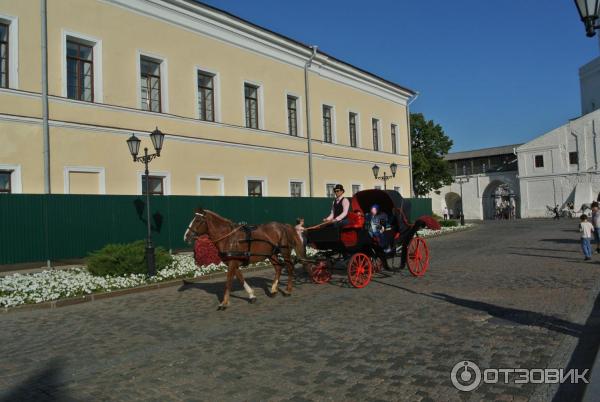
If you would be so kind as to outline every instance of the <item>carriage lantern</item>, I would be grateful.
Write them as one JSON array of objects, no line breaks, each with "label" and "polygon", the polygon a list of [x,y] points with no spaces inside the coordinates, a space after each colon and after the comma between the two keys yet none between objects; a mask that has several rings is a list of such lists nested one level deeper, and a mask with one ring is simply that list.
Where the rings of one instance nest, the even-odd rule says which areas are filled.
[{"label": "carriage lantern", "polygon": [[141,142],[142,141],[133,134],[126,142],[134,162],[142,162],[145,166],[144,182],[146,197],[146,210],[147,228],[146,251],[147,272],[149,276],[155,276],[155,252],[152,240],[151,228],[150,203],[149,173],[148,164],[157,157],[160,157],[160,152],[162,148],[164,139],[164,134],[157,128],[149,135],[156,153],[152,154],[148,154],[148,148],[144,147],[144,155],[138,157]]},{"label": "carriage lantern", "polygon": [[598,20],[600,12],[600,0],[575,0],[575,3],[580,15],[580,17],[585,26],[586,32],[586,36],[591,37],[595,36],[595,30],[600,29],[600,25],[596,25],[596,21]]}]

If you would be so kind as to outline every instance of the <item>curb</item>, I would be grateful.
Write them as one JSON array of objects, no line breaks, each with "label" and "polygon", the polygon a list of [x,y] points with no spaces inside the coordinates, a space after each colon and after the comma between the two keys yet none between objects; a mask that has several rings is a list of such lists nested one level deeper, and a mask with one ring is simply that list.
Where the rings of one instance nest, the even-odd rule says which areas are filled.
[{"label": "curb", "polygon": [[[195,282],[201,282],[226,276],[226,271],[224,272],[218,272],[192,278],[181,278],[132,288],[120,289],[112,291],[93,293],[86,295],[33,304],[23,304],[18,306],[0,309],[5,314],[37,310],[51,310],[63,307],[102,300],[115,297],[171,287],[184,284],[184,281]],[[272,268],[270,264],[266,266],[250,267],[242,270],[245,273],[255,272]]]},{"label": "curb", "polygon": [[478,227],[478,225],[474,224],[472,226],[463,228],[464,229],[453,230],[455,231],[442,232],[425,236],[421,235],[420,237],[424,238],[425,239],[435,238],[456,233],[459,233],[467,231],[472,230]]}]

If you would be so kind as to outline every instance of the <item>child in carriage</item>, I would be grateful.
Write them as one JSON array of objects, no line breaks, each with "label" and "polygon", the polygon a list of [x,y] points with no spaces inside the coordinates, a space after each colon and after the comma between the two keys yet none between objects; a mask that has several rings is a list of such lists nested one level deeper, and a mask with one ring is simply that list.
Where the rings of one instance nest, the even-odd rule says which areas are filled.
[{"label": "child in carriage", "polygon": [[365,223],[370,236],[375,239],[376,239],[381,248],[387,253],[391,251],[391,248],[389,246],[387,237],[384,232],[388,227],[389,229],[388,217],[386,213],[380,210],[379,204],[374,204],[371,208],[370,212],[365,216]]}]

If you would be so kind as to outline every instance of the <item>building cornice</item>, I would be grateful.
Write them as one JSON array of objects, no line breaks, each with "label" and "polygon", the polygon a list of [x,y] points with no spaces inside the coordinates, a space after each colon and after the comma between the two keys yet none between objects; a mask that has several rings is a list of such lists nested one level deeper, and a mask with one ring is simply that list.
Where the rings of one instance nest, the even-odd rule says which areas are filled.
[{"label": "building cornice", "polygon": [[[251,51],[298,68],[303,68],[312,53],[311,47],[212,7],[190,0],[98,0],[105,3],[119,6],[142,15],[163,21],[195,33],[213,38],[234,46]],[[319,51],[310,68],[312,72],[339,83],[344,84],[385,99],[405,106],[415,92]]]}]

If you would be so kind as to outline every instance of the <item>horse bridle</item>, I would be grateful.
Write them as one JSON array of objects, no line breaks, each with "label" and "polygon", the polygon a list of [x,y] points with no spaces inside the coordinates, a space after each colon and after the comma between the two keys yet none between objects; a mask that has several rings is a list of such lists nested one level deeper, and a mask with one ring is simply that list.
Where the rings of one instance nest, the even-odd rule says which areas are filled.
[{"label": "horse bridle", "polygon": [[[194,221],[195,223],[195,218],[192,222],[193,223],[189,225],[187,229],[189,231],[194,235],[194,240],[202,235],[192,228]],[[198,216],[205,217],[205,215],[206,214],[197,212],[196,211],[195,216]]]}]

